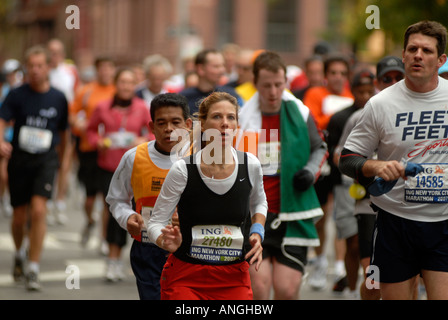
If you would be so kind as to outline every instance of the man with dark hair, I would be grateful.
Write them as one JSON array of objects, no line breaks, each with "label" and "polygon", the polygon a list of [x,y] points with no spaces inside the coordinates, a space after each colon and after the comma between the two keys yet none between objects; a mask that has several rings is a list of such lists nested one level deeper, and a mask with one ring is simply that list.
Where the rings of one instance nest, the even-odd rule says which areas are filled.
[{"label": "man with dark hair", "polygon": [[[348,85],[350,67],[347,57],[337,53],[333,53],[328,55],[324,62],[324,76],[326,81],[325,85],[311,88],[306,92],[303,102],[310,110],[317,124],[318,128],[322,133],[327,140],[327,126],[331,116],[335,113],[348,107],[353,104],[353,96]],[[326,285],[328,262],[326,255],[323,249],[326,241],[326,224],[328,213],[332,204],[333,197],[331,196],[334,184],[333,179],[334,171],[331,161],[325,164],[321,174],[315,185],[316,192],[325,215],[315,224],[318,231],[321,245],[315,249],[316,257],[313,262],[313,268],[308,279],[308,283],[314,290],[322,290]],[[343,269],[343,254],[340,249],[338,243],[335,243],[336,257],[335,270],[336,278],[345,272]]]},{"label": "man with dark hair", "polygon": [[326,85],[312,88],[305,94],[303,101],[305,105],[309,107],[315,119],[320,130],[325,130],[328,124],[330,117],[336,112],[341,110],[346,107],[350,106],[353,102],[353,97],[348,86],[347,87],[350,70],[350,66],[346,57],[339,54],[330,54],[324,61],[324,74],[326,82]]},{"label": "man with dark hair", "polygon": [[373,73],[367,69],[361,69],[355,73],[351,83],[351,90],[355,99],[353,105],[349,107],[337,112],[331,117],[327,128],[328,132],[328,136],[327,140],[329,153],[329,160],[333,171],[332,173],[334,185],[333,190],[334,197],[333,206],[333,219],[335,223],[337,239],[345,242],[346,251],[343,265],[339,266],[344,272],[337,274],[334,280],[333,294],[342,294],[346,286],[350,289],[349,296],[356,297],[358,293],[356,284],[358,279],[359,264],[358,231],[356,219],[354,215],[355,201],[349,194],[349,189],[353,180],[346,176],[341,174],[337,166],[339,155],[336,149],[346,123],[352,114],[362,109],[368,100],[375,94],[374,77]]},{"label": "man with dark hair", "polygon": [[[172,139],[171,135],[175,129],[189,129],[192,124],[189,114],[188,102],[184,96],[173,93],[167,93],[156,96],[151,102],[151,120],[149,126],[156,139],[140,145],[126,152],[113,176],[106,200],[110,206],[110,210],[120,226],[131,234],[134,239],[130,253],[132,269],[135,275],[140,299],[144,300],[148,299],[155,300],[160,299],[160,278],[162,270],[167,258],[168,252],[149,242],[146,230],[148,221],[165,177],[172,165],[171,151],[178,141]],[[135,207],[131,206],[131,202],[135,202]]]},{"label": "man with dark hair", "polygon": [[321,86],[324,84],[324,70],[323,66],[324,66],[322,57],[318,55],[314,55],[306,59],[304,66],[306,76],[308,83],[307,87],[293,91],[293,93],[298,99],[303,100],[306,92],[311,88]]},{"label": "man with dark hair", "polygon": [[[428,299],[448,299],[448,238],[446,232],[448,225],[448,202],[446,198],[448,187],[444,172],[448,169],[446,150],[447,130],[445,124],[448,120],[446,105],[448,90],[448,81],[438,76],[438,69],[448,60],[444,53],[446,44],[446,29],[441,23],[430,21],[422,21],[408,27],[405,34],[405,45],[403,51],[403,61],[405,68],[405,79],[380,92],[367,103],[359,120],[347,140],[342,151],[339,166],[342,172],[350,176],[365,187],[370,194],[377,216],[369,281],[380,281],[381,299],[411,299],[413,294],[414,279],[416,275],[421,274],[424,281]],[[377,150],[378,160],[367,159]]]},{"label": "man with dark hair", "polygon": [[[26,53],[26,67],[28,79],[27,83],[10,91],[0,110],[0,156],[9,159],[8,167],[9,185],[11,203],[13,207],[12,234],[16,250],[13,275],[16,282],[25,275],[27,290],[40,290],[39,267],[46,229],[47,200],[51,198],[54,180],[59,164],[65,155],[65,147],[68,140],[68,110],[67,101],[63,93],[51,87],[48,78],[50,69],[49,64],[49,56],[47,50],[39,45],[29,49]],[[20,250],[26,234],[29,238],[28,269],[24,269],[25,258]],[[12,141],[8,142],[4,140],[4,131],[8,121],[14,121],[14,133]]]},{"label": "man with dark hair", "polygon": [[299,100],[286,90],[286,65],[276,52],[266,51],[258,56],[254,63],[254,82],[257,92],[242,108],[239,116],[240,132],[236,144],[239,149],[256,154],[261,163],[263,171],[263,182],[268,203],[268,211],[263,249],[263,261],[257,273],[251,266],[252,285],[255,299],[269,299],[272,288],[276,299],[297,299],[307,260],[308,247],[320,245],[313,219],[323,215],[313,185],[318,176],[327,151],[326,146],[319,133],[308,108]]},{"label": "man with dark hair", "polygon": [[[358,229],[359,254],[361,266],[366,277],[365,272],[370,263],[370,259],[372,251],[372,237],[376,218],[376,214],[370,206],[370,198],[363,187],[356,183],[351,186],[349,191],[350,195],[357,200],[355,204],[354,215],[356,217]],[[393,56],[386,56],[377,62],[376,71],[376,80],[375,82],[377,93],[400,81],[404,78],[404,64],[400,58]],[[353,113],[347,121],[342,132],[338,145],[335,149],[335,164],[337,165],[342,148],[348,136],[355,126],[362,114],[364,104],[362,108]],[[361,281],[360,296],[362,300],[376,300],[380,299],[380,293],[379,289],[372,288],[368,288],[365,281]],[[355,190],[359,190],[357,196]]]},{"label": "man with dark hair", "polygon": [[421,34],[430,37],[435,38],[437,42],[436,46],[437,54],[439,57],[445,54],[447,38],[446,29],[442,24],[432,21],[422,21],[409,26],[405,32],[404,38],[404,42],[403,51],[407,48],[411,35],[417,34]]},{"label": "man with dark hair", "polygon": [[226,92],[237,98],[240,106],[244,103],[241,98],[232,87],[219,85],[221,82],[225,73],[224,59],[223,55],[219,51],[212,49],[205,49],[197,54],[195,60],[195,67],[198,78],[198,83],[197,87],[191,87],[183,90],[179,93],[183,95],[188,99],[191,116],[198,111],[198,103],[214,91]]}]

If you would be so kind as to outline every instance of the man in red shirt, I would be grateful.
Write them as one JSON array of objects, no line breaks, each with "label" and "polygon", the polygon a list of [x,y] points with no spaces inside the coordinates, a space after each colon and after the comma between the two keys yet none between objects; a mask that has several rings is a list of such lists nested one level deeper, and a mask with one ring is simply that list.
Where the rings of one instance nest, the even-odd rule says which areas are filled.
[{"label": "man in red shirt", "polygon": [[[254,62],[254,82],[257,92],[242,108],[239,117],[241,135],[236,142],[239,149],[254,153],[261,162],[263,171],[263,181],[268,204],[268,212],[265,227],[265,239],[263,243],[263,261],[257,273],[251,266],[251,276],[254,299],[269,299],[271,289],[274,288],[274,298],[280,300],[297,299],[307,259],[307,250],[309,246],[320,245],[313,219],[323,214],[313,187],[312,186],[319,174],[321,165],[326,157],[326,146],[319,133],[307,107],[286,90],[286,66],[278,54],[267,51],[260,54]],[[292,226],[300,226],[302,232],[290,232]]]},{"label": "man in red shirt", "polygon": [[[332,54],[327,57],[324,62],[324,73],[326,82],[325,86],[314,87],[309,89],[304,96],[304,103],[310,110],[317,124],[318,129],[322,131],[325,140],[327,140],[327,126],[332,115],[337,112],[352,105],[354,100],[348,85],[348,80],[350,68],[349,62],[344,56],[337,54]],[[330,167],[331,164],[326,163],[318,180],[315,185],[316,191],[321,205],[324,211],[324,216],[316,224],[319,235],[321,246],[315,248],[316,254],[315,267],[309,278],[308,282],[313,289],[320,290],[324,288],[326,284],[326,274],[328,263],[323,248],[326,239],[325,228],[327,213],[332,203],[333,178],[332,171],[334,172],[335,168]],[[335,243],[337,266],[343,266],[343,253],[339,248],[338,243]]]}]

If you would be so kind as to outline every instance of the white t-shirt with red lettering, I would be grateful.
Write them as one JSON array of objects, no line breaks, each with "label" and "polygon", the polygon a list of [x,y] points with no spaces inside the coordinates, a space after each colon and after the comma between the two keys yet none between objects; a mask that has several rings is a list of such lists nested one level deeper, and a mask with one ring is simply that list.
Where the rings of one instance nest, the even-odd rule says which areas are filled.
[{"label": "white t-shirt with red lettering", "polygon": [[440,77],[437,88],[427,93],[419,93],[409,90],[403,80],[372,97],[363,109],[361,117],[345,143],[344,147],[352,151],[368,157],[377,149],[378,160],[393,160],[418,163],[424,167],[424,172],[405,181],[400,178],[393,189],[389,192],[378,197],[371,197],[373,203],[384,210],[401,217],[418,221],[439,221],[448,219],[448,81]]}]

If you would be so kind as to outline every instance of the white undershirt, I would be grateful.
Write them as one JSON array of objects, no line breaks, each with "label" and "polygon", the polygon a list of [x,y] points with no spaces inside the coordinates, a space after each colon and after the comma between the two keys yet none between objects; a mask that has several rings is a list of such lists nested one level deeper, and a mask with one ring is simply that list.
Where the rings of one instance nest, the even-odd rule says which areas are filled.
[{"label": "white undershirt", "polygon": [[[132,200],[134,195],[131,183],[132,172],[137,148],[136,147],[127,151],[122,158],[115,172],[111,181],[108,194],[105,201],[110,205],[110,211],[119,224],[123,229],[127,230],[127,221],[131,215],[136,213],[132,208]],[[173,163],[171,159],[170,155],[165,155],[157,151],[155,147],[155,140],[148,142],[148,150],[149,156],[153,163],[158,167],[165,170],[170,169]]]},{"label": "white undershirt", "polygon": [[[174,212],[187,183],[188,177],[188,171],[185,161],[181,160],[174,163],[166,177],[154,208],[148,227],[148,235],[150,239],[154,243],[161,234],[161,229],[167,225],[171,217]],[[253,155],[247,152],[249,180],[252,186],[250,194],[250,212],[252,216],[258,213],[266,216],[267,212],[267,202],[263,184],[263,176],[261,166],[259,160]],[[205,176],[200,169],[201,151],[196,154],[196,162],[201,177],[208,188],[217,194],[222,195],[231,189],[234,184],[237,177],[238,169],[238,160],[236,150],[232,148],[232,152],[235,163],[235,168],[231,175],[224,179],[216,179]]]}]

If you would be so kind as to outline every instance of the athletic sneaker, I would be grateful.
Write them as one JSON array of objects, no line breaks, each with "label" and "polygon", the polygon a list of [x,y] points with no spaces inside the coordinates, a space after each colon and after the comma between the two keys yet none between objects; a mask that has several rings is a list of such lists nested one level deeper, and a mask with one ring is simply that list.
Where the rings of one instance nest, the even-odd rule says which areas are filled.
[{"label": "athletic sneaker", "polygon": [[344,291],[348,284],[347,279],[347,275],[343,261],[337,261],[335,265],[333,281],[334,284],[332,289],[332,293],[335,295],[342,295]]},{"label": "athletic sneaker", "polygon": [[83,248],[86,247],[87,244],[90,238],[92,231],[94,227],[95,223],[87,223],[83,231],[82,230],[81,239],[81,245]]},{"label": "athletic sneaker", "polygon": [[56,223],[56,219],[53,208],[54,207],[54,203],[53,200],[48,200],[47,203],[47,212],[46,217],[47,225],[52,226],[54,226]]},{"label": "athletic sneaker", "polygon": [[109,260],[107,260],[106,265],[106,270],[105,277],[106,281],[110,282],[114,282],[116,281],[115,274],[115,270],[113,262]]},{"label": "athletic sneaker", "polygon": [[123,266],[122,262],[118,260],[112,260],[108,259],[106,263],[106,273],[105,277],[108,282],[116,282],[120,281],[124,279]]},{"label": "athletic sneaker", "polygon": [[327,257],[317,257],[314,262],[314,267],[309,277],[308,282],[310,286],[313,290],[319,291],[325,289],[327,282],[327,274],[328,262],[326,258]]},{"label": "athletic sneaker", "polygon": [[347,286],[347,277],[345,276],[342,277],[338,279],[340,280],[335,281],[334,285],[332,290],[333,294],[338,295],[342,295],[344,291],[344,290]]},{"label": "athletic sneaker", "polygon": [[5,218],[9,218],[12,217],[13,209],[8,200],[4,198],[0,200],[1,204],[1,209],[2,207],[3,214]]},{"label": "athletic sneaker", "polygon": [[108,256],[109,252],[109,246],[106,240],[103,239],[100,244],[99,247],[99,254],[103,256]]},{"label": "athletic sneaker", "polygon": [[121,260],[117,260],[116,262],[115,260],[115,271],[116,279],[119,281],[123,280],[125,277],[125,275],[123,269],[124,269],[123,262]]},{"label": "athletic sneaker", "polygon": [[68,219],[68,218],[65,213],[66,209],[66,204],[64,201],[58,200],[57,200],[54,205],[54,213],[56,221],[59,225],[64,225],[67,223]]},{"label": "athletic sneaker", "polygon": [[345,295],[345,299],[348,300],[361,300],[360,294],[358,290],[355,290],[351,291],[347,291]]},{"label": "athletic sneaker", "polygon": [[14,260],[13,273],[13,277],[15,282],[21,282],[24,278],[23,260],[20,258],[16,257]]},{"label": "athletic sneaker", "polygon": [[27,273],[26,278],[26,287],[28,291],[40,291],[41,289],[41,287],[40,283],[38,279],[38,274],[32,271],[31,271]]}]

